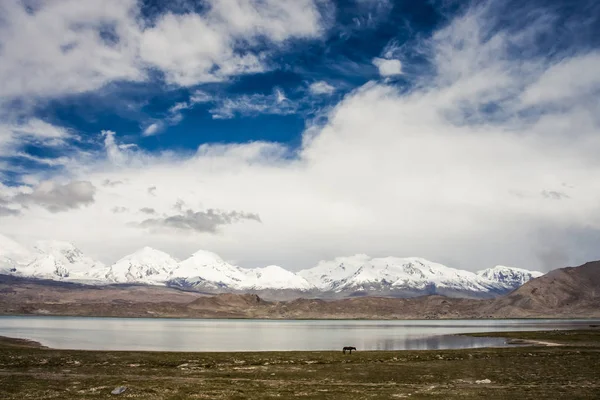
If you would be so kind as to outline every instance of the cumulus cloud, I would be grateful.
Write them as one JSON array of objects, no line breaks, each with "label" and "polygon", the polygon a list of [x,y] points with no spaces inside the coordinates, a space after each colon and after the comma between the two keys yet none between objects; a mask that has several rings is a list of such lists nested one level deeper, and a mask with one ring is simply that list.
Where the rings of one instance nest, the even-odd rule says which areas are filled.
[{"label": "cumulus cloud", "polygon": [[262,71],[268,68],[266,54],[252,50],[258,40],[278,44],[292,38],[316,37],[323,32],[323,23],[316,4],[313,0],[209,0],[203,13],[188,12],[181,14],[166,13],[158,16],[155,21],[145,21],[140,11],[141,3],[135,0],[109,0],[101,2],[84,2],[76,0],[35,1],[35,7],[22,2],[9,1],[0,3],[0,45],[3,61],[0,65],[0,97],[9,98],[28,96],[58,96],[94,90],[114,81],[145,81],[149,68],[160,69],[164,74],[168,82],[184,86],[224,80],[233,75]]},{"label": "cumulus cloud", "polygon": [[318,95],[325,94],[331,94],[335,91],[335,87],[324,81],[319,81],[312,83],[309,87],[309,91],[314,94]]},{"label": "cumulus cloud", "polygon": [[145,214],[156,214],[156,210],[153,208],[147,207],[143,207],[145,208],[141,208],[140,211],[141,212]]},{"label": "cumulus cloud", "polygon": [[115,139],[116,133],[112,131],[105,130],[101,132],[101,135],[104,139],[104,148],[106,152],[107,157],[110,162],[116,165],[124,165],[128,163],[133,157],[140,158],[138,153],[135,152],[136,146],[131,144],[118,144]]},{"label": "cumulus cloud", "polygon": [[402,65],[400,61],[396,59],[373,58],[373,64],[378,68],[380,75],[384,77],[388,77],[402,74]]},{"label": "cumulus cloud", "polygon": [[116,214],[117,213],[123,213],[128,211],[129,209],[126,207],[122,207],[116,206],[111,209],[111,213],[112,212]]},{"label": "cumulus cloud", "polygon": [[159,218],[147,219],[138,224],[140,227],[154,229],[172,229],[186,231],[191,231],[213,233],[217,232],[218,228],[224,225],[228,225],[246,220],[262,222],[258,214],[233,211],[228,212],[211,209],[205,211],[200,211],[186,210],[180,214]]},{"label": "cumulus cloud", "polygon": [[18,194],[12,200],[24,206],[37,205],[42,207],[53,213],[61,212],[82,207],[93,203],[96,189],[90,181],[74,181],[64,184],[57,183],[50,181],[45,181],[29,192]]}]

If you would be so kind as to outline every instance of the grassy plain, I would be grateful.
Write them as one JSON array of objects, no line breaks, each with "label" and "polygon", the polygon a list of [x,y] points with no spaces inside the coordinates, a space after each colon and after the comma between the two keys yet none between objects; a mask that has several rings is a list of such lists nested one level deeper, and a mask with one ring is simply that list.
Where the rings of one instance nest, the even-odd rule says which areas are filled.
[{"label": "grassy plain", "polygon": [[[398,398],[425,399],[556,399],[600,399],[600,328],[585,331],[557,332],[528,332],[489,334],[484,336],[498,336],[558,344],[562,346],[535,345],[518,347],[457,350],[401,351],[358,351],[349,356],[338,352],[269,352],[223,353],[113,352],[57,350],[36,347],[35,343],[5,338],[0,341],[0,399],[104,399],[108,398],[167,399],[394,399]],[[119,395],[110,395],[111,390],[119,386],[126,386],[127,390]],[[489,379],[489,383],[476,382]]]}]

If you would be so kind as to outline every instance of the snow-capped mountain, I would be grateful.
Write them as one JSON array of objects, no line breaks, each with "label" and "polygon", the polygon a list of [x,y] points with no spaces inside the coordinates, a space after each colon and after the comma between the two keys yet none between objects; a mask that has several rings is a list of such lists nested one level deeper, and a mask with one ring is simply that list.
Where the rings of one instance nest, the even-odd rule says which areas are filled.
[{"label": "snow-capped mountain", "polygon": [[123,283],[176,286],[211,292],[271,292],[302,293],[307,297],[340,297],[362,295],[373,295],[406,297],[433,294],[461,297],[492,297],[514,290],[529,280],[543,274],[539,272],[501,266],[480,271],[476,273],[452,268],[420,258],[399,258],[395,257],[373,258],[363,254],[319,262],[318,266],[295,273],[274,265],[261,268],[247,269],[236,266],[225,261],[217,254],[202,249],[183,261],[179,261],[162,251],[146,247],[122,258],[109,267],[85,255],[71,243],[56,241],[40,241],[30,250],[11,239],[0,235],[0,273],[32,278],[100,284],[119,284]]},{"label": "snow-capped mountain", "polygon": [[104,264],[84,255],[81,251],[72,244],[67,242],[55,241],[42,241],[35,244],[34,248],[33,259],[25,265],[17,267],[14,273],[15,275],[45,279],[80,281],[103,281],[108,270]]},{"label": "snow-capped mountain", "polygon": [[541,273],[505,267],[501,270],[492,269],[484,271],[480,274],[452,268],[420,258],[398,258],[394,257],[372,258],[363,254],[350,257],[340,257],[330,261],[320,262],[316,267],[298,272],[303,277],[323,292],[329,292],[353,294],[374,294],[396,295],[404,297],[419,295],[436,294],[452,296],[492,297],[515,289],[533,277],[541,276]]},{"label": "snow-capped mountain", "polygon": [[181,262],[177,268],[173,271],[172,276],[174,283],[184,286],[189,286],[218,289],[219,288],[228,288],[236,290],[241,288],[245,279],[245,275],[239,268],[228,263],[223,260],[216,254],[208,251],[200,250],[187,259]]},{"label": "snow-capped mountain", "polygon": [[172,272],[179,266],[178,261],[165,252],[148,247],[143,248],[122,258],[110,267],[105,278],[112,282],[119,283],[130,283],[163,284],[171,279]]},{"label": "snow-capped mountain", "polygon": [[222,260],[217,254],[202,250],[195,253],[189,258],[181,262],[171,275],[170,284],[207,289],[227,289],[239,291],[250,290],[310,290],[315,288],[302,277],[278,266],[273,265],[262,268],[248,269],[237,267]]},{"label": "snow-capped mountain", "polygon": [[505,287],[508,290],[514,290],[530,280],[545,275],[541,272],[537,271],[531,271],[523,269],[511,267],[501,266],[500,265],[495,267],[476,272],[477,275],[487,280],[494,282],[498,285]]}]

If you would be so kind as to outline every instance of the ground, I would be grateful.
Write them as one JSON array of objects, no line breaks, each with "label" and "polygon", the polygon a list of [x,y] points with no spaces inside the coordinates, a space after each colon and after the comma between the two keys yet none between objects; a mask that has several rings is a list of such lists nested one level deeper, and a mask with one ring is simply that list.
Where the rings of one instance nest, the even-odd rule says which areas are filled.
[{"label": "ground", "polygon": [[[33,342],[0,339],[0,399],[102,399],[109,398],[168,399],[266,399],[270,398],[331,399],[394,399],[398,398],[425,399],[538,399],[542,398],[587,399],[600,398],[600,328],[585,331],[563,332],[503,333],[499,336],[556,344],[561,346],[534,345],[518,347],[459,350],[401,351],[357,351],[351,355],[334,352],[181,353],[72,351],[37,348]],[[123,385],[128,389],[120,395],[110,395],[111,390]]]}]

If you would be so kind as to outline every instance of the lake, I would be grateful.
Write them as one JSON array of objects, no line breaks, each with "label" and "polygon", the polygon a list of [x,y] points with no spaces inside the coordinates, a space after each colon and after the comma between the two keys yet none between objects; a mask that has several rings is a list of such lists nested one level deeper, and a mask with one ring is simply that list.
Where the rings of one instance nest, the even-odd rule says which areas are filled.
[{"label": "lake", "polygon": [[463,333],[506,331],[521,331],[586,328],[591,324],[599,324],[600,320],[406,320],[399,321],[333,320],[239,320],[111,318],[61,317],[36,317],[0,317],[0,335],[34,340],[52,348],[94,350],[200,351],[237,351],[340,350],[344,346],[353,346],[360,350],[403,350],[448,349],[507,346],[502,338],[472,338],[452,335]]}]

